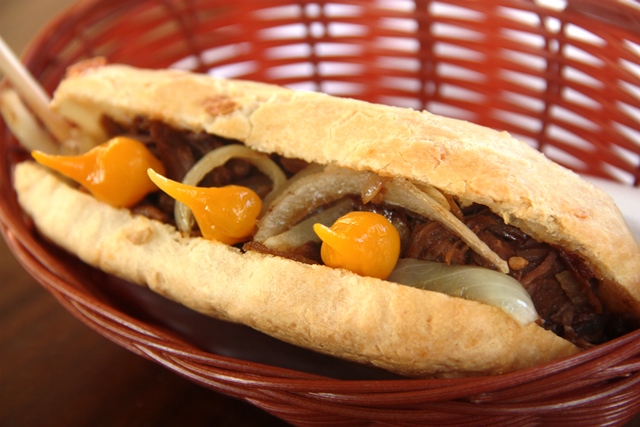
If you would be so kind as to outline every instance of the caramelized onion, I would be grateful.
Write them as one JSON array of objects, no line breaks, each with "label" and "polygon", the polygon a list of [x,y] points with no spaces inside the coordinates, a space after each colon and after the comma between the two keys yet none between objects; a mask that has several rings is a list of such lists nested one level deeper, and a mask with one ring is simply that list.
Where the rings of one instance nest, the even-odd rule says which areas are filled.
[{"label": "caramelized onion", "polygon": [[386,184],[387,192],[384,199],[387,203],[404,208],[441,223],[446,227],[458,235],[472,250],[486,259],[496,266],[500,272],[507,274],[509,271],[509,267],[506,261],[501,258],[492,250],[482,240],[451,212],[407,180],[401,179],[393,179]]},{"label": "caramelized onion", "polygon": [[285,231],[296,224],[310,213],[321,207],[351,194],[359,194],[370,174],[366,172],[360,172],[334,167],[327,167],[323,170],[309,172],[299,178],[294,177],[294,181],[274,200],[263,217],[258,224],[258,230],[253,240],[263,243],[269,238]]},{"label": "caramelized onion", "polygon": [[[243,145],[232,144],[224,146],[216,149],[208,153],[197,162],[193,166],[187,173],[182,182],[183,184],[195,186],[210,172],[214,169],[223,165],[232,158],[239,158],[251,164],[271,179],[273,186],[271,193],[278,192],[286,181],[286,177],[284,173],[277,164],[270,159],[267,155],[256,152]],[[177,227],[181,232],[186,233],[190,232],[194,223],[193,214],[187,206],[180,202],[176,201],[174,211],[175,218]]]},{"label": "caramelized onion", "polygon": [[375,174],[371,174],[361,191],[361,198],[363,203],[366,204],[370,202],[376,198],[380,193],[385,184],[389,179],[388,177],[382,177]]},{"label": "caramelized onion", "polygon": [[386,280],[426,290],[444,293],[448,295],[481,302],[497,307],[503,310],[523,326],[535,321],[539,318],[530,296],[522,285],[515,279],[510,276],[485,268],[473,266],[448,266],[444,264],[413,259],[401,259],[392,273]]},{"label": "caramelized onion", "polygon": [[[321,171],[310,173],[291,184],[274,201],[258,225],[258,231],[253,239],[263,244],[268,238],[285,231],[301,220],[311,212],[324,205],[339,199],[349,194],[361,194],[362,190],[371,182],[373,173],[332,167],[328,167]],[[385,182],[383,200],[385,202],[414,212],[427,218],[438,221],[454,232],[473,250],[496,266],[501,273],[508,273],[509,269],[508,264],[489,248],[485,243],[451,212],[427,194],[408,181],[396,178]]]},{"label": "caramelized onion", "polygon": [[298,172],[290,178],[282,185],[281,185],[276,189],[275,187],[265,198],[264,203],[266,208],[272,206],[274,201],[279,197],[287,190],[298,181],[309,175],[318,173],[322,172],[325,168],[325,166],[319,164],[313,163]]},{"label": "caramelized onion", "polygon": [[308,242],[320,242],[320,239],[313,229],[314,224],[319,223],[329,227],[340,217],[353,210],[354,204],[352,200],[348,198],[340,201],[334,205],[315,214],[297,224],[290,229],[280,234],[270,237],[264,241],[264,245],[272,249],[282,251],[292,251]]},{"label": "caramelized onion", "polygon": [[417,188],[424,192],[431,198],[437,202],[447,210],[451,210],[451,206],[446,196],[436,188],[430,185],[426,184],[415,184]]}]

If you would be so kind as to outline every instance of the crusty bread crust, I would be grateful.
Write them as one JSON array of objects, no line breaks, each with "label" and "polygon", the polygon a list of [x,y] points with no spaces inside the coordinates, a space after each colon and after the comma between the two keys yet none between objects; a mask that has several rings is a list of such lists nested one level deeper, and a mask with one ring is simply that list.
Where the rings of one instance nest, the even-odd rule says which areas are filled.
[{"label": "crusty bread crust", "polygon": [[[545,159],[543,155],[505,134],[475,125],[412,110],[388,107],[313,93],[302,93],[259,83],[223,80],[176,71],[150,71],[115,65],[78,68],[56,90],[53,107],[79,125],[96,143],[105,139],[99,120],[103,113],[119,122],[130,123],[139,115],[166,122],[176,128],[203,131],[242,141],[256,150],[404,178],[431,185],[457,198],[462,204],[480,203],[541,241],[559,245],[582,256],[606,282],[601,294],[611,309],[640,314],[640,250],[611,199],[573,173]],[[523,328],[500,309],[471,301],[423,291],[322,266],[312,266],[254,252],[243,253],[227,245],[196,238],[183,238],[174,228],[101,203],[63,183],[58,177],[40,166],[28,162],[16,166],[15,183],[20,202],[42,233],[91,265],[137,283],[203,313],[247,325],[278,338],[314,350],[373,365],[408,376],[453,376],[507,373],[578,352],[574,345],[533,324]]]},{"label": "crusty bread crust", "polygon": [[243,141],[253,149],[324,164],[335,164],[357,170],[371,170],[382,175],[401,176],[417,182],[430,184],[444,192],[453,195],[463,204],[479,203],[488,207],[508,224],[513,224],[538,240],[562,247],[581,256],[606,283],[598,292],[610,309],[640,316],[640,246],[630,232],[613,200],[605,193],[572,172],[546,159],[544,155],[507,134],[469,123],[408,109],[390,107],[313,93],[291,91],[280,87],[252,82],[223,80],[179,71],[157,71],[141,70],[119,65],[84,67],[62,82],[55,95],[53,107],[78,123],[99,140],[103,137],[98,118],[102,112],[125,124],[140,114],[163,121],[178,128],[207,132]]},{"label": "crusty bread crust", "polygon": [[416,289],[319,265],[309,265],[250,251],[245,253],[224,244],[199,238],[185,238],[171,226],[132,214],[129,210],[113,208],[65,184],[56,174],[30,161],[16,165],[14,179],[20,203],[42,233],[89,264],[130,281],[147,286],[156,292],[202,313],[230,321],[242,323],[280,339],[310,349],[382,368],[407,376],[456,376],[506,373],[576,353],[578,349],[568,342],[534,324],[523,328],[500,309],[480,303]]}]

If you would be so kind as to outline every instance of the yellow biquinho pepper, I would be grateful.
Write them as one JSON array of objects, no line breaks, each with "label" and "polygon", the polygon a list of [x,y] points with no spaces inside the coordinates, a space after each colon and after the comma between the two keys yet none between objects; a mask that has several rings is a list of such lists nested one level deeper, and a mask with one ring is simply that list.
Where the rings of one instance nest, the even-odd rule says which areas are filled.
[{"label": "yellow biquinho pepper", "polygon": [[168,179],[149,169],[148,174],[152,181],[162,190],[175,199],[183,203],[190,208],[203,235],[206,239],[215,240],[231,245],[249,240],[256,228],[256,222],[262,207],[262,202],[259,196],[252,190],[243,186],[230,185],[223,187],[202,188],[183,184]]},{"label": "yellow biquinho pepper", "polygon": [[384,279],[390,275],[399,259],[401,243],[399,233],[390,221],[380,214],[369,212],[354,211],[347,214],[337,220],[330,228],[320,224],[314,224],[314,230],[323,242],[321,248],[321,257],[326,266],[338,268],[344,268],[361,275]]},{"label": "yellow biquinho pepper", "polygon": [[164,173],[164,166],[148,149],[144,144],[134,139],[126,137],[116,137],[103,144],[95,147],[86,153],[76,156],[50,155],[36,151],[32,152],[33,158],[39,163],[53,169],[83,186],[97,199],[116,207],[132,207],[144,198],[150,192],[157,191],[157,187],[151,182],[146,172],[149,167]]}]

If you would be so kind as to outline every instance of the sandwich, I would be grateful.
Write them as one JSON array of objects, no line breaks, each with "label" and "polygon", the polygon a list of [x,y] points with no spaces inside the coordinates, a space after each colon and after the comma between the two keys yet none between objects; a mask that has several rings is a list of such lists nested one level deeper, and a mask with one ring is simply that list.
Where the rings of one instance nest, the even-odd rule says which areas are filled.
[{"label": "sandwich", "polygon": [[640,248],[610,196],[507,133],[428,113],[255,82],[224,79],[177,70],[149,70],[92,61],[72,66],[54,94],[51,108],[74,126],[74,136],[55,153],[33,151],[33,160],[15,166],[14,184],[20,204],[43,236],[99,269],[152,290],[203,314],[245,325],[294,345],[412,377],[451,377],[502,374],[567,357],[633,330],[640,315]]}]

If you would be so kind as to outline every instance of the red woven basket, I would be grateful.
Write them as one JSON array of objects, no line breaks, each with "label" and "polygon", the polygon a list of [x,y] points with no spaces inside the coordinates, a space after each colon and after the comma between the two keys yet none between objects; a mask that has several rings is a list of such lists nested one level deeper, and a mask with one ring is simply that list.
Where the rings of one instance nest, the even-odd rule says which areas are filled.
[{"label": "red woven basket", "polygon": [[[430,111],[509,131],[564,165],[581,172],[632,186],[640,184],[640,9],[634,3],[596,0],[571,0],[556,3],[509,0],[474,1],[378,0],[374,2],[282,0],[87,0],[52,21],[33,41],[22,59],[49,92],[53,90],[70,64],[93,55],[146,68],[176,67],[223,76],[263,81]],[[208,319],[144,290],[92,269],[41,239],[18,207],[10,178],[12,166],[25,155],[0,121],[0,227],[10,247],[22,265],[74,315],[101,334],[124,347],[211,389],[244,399],[295,425],[362,425],[374,423],[405,425],[576,425],[623,425],[640,411],[640,331],[560,361],[502,376],[443,380],[403,379],[284,344],[244,327]]]}]

